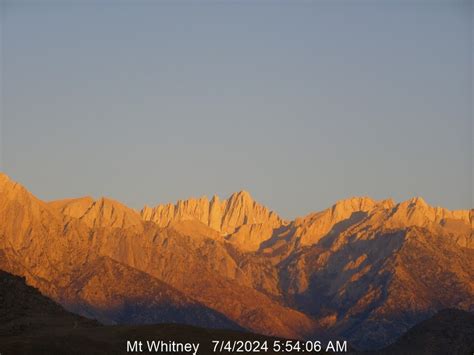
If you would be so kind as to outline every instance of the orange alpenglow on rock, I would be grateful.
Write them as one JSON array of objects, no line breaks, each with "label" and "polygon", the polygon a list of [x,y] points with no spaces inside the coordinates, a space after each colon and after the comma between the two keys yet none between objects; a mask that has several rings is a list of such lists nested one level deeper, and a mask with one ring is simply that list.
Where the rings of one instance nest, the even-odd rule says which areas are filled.
[{"label": "orange alpenglow on rock", "polygon": [[210,201],[204,197],[143,209],[140,213],[116,201],[107,198],[95,199],[88,197],[46,203],[36,198],[23,187],[0,173],[0,269],[26,278],[27,282],[69,310],[107,323],[140,324],[164,322],[237,329],[289,338],[341,337],[361,348],[376,348],[392,342],[411,326],[442,308],[474,309],[474,251],[472,210],[453,211],[429,205],[418,197],[397,204],[391,200],[376,201],[367,197],[357,197],[339,201],[328,209],[288,222],[253,200],[247,192],[239,192],[222,201],[215,195]]},{"label": "orange alpenglow on rock", "polygon": [[241,191],[231,195],[228,199],[220,201],[218,196],[214,196],[210,201],[205,196],[198,199],[181,200],[174,204],[159,205],[153,208],[146,207],[142,210],[141,214],[144,220],[152,221],[161,226],[166,227],[171,221],[184,220],[196,220],[201,222],[224,235],[232,234],[243,225],[264,224],[273,228],[277,228],[285,223],[277,214],[269,210],[265,207],[255,202],[247,191]]}]

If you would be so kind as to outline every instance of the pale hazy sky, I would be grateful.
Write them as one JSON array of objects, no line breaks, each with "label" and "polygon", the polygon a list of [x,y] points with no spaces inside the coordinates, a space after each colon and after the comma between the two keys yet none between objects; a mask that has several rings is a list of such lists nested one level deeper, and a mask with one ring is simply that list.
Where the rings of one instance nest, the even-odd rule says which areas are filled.
[{"label": "pale hazy sky", "polygon": [[193,196],[218,194],[223,197],[242,188],[249,191],[254,197],[288,218],[325,208],[338,199],[358,195],[401,200],[421,194],[429,203],[455,209],[472,207],[472,1],[257,1],[124,1],[120,2],[104,1],[2,1],[2,76],[1,169],[45,200],[85,195],[112,197],[136,208]]}]

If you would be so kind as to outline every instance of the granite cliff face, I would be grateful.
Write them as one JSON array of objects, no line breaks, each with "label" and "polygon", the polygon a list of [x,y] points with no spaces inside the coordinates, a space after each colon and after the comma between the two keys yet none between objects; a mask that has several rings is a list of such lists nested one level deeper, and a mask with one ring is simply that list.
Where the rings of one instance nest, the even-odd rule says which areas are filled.
[{"label": "granite cliff face", "polygon": [[373,229],[403,229],[407,227],[417,226],[442,233],[456,235],[461,245],[473,248],[471,234],[472,228],[471,222],[472,211],[464,210],[452,211],[438,207],[429,206],[422,198],[418,197],[397,204],[392,200],[375,201],[366,197],[362,198],[353,198],[340,201],[327,210],[311,214],[305,217],[296,219],[294,223],[296,230],[295,234],[299,237],[301,245],[312,245],[316,244],[329,233],[337,234],[348,228],[361,222],[366,226]]},{"label": "granite cliff face", "polygon": [[196,220],[201,222],[224,235],[228,235],[234,233],[240,226],[247,225],[262,224],[274,228],[278,228],[285,223],[278,215],[253,200],[248,192],[244,191],[232,194],[229,198],[221,201],[218,196],[214,196],[210,201],[205,197],[183,201],[179,201],[175,204],[159,205],[153,208],[145,207],[141,212],[143,219],[149,221],[153,221],[158,225],[163,227],[167,226],[173,221],[192,220]]},{"label": "granite cliff face", "polygon": [[303,246],[316,244],[334,228],[338,226],[343,229],[345,224],[339,224],[343,221],[348,225],[355,222],[356,219],[359,218],[369,211],[380,205],[386,205],[391,206],[392,202],[390,201],[377,202],[369,198],[351,198],[337,203],[331,207],[321,212],[313,213],[305,217],[296,219],[294,223],[295,233]]},{"label": "granite cliff face", "polygon": [[96,201],[89,197],[49,202],[49,206],[57,210],[66,216],[78,219],[90,228],[99,227],[126,228],[134,227],[141,228],[143,223],[139,213],[114,200],[106,198],[101,198]]},{"label": "granite cliff face", "polygon": [[241,191],[231,195],[228,199],[221,200],[215,195],[210,201],[205,197],[180,201],[175,204],[158,205],[153,208],[146,206],[142,209],[141,214],[143,220],[152,222],[161,227],[168,227],[174,224],[187,221],[196,221],[204,224],[241,250],[246,251],[257,251],[262,243],[271,238],[275,230],[288,224],[274,212],[254,201],[248,192]]},{"label": "granite cliff face", "polygon": [[108,323],[135,324],[170,322],[238,329],[291,338],[305,338],[324,335],[341,336],[360,348],[380,347],[393,341],[411,326],[446,307],[474,310],[474,244],[472,232],[472,211],[451,211],[430,206],[419,197],[398,204],[391,200],[377,201],[364,197],[340,201],[329,209],[287,222],[254,201],[247,192],[236,193],[226,200],[199,198],[153,208],[145,207],[140,213],[114,200],[83,198],[46,203],[37,199],[20,185],[0,173],[0,269],[26,277],[27,282],[70,310]]}]

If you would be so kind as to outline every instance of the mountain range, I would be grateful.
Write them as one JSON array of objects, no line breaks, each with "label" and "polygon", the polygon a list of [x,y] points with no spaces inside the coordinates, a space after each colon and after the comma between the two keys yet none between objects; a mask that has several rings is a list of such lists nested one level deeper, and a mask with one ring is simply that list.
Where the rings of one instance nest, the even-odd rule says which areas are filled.
[{"label": "mountain range", "polygon": [[204,197],[135,210],[109,198],[95,199],[88,197],[48,202],[39,200],[21,185],[0,173],[0,269],[26,278],[27,283],[70,311],[105,324],[140,324],[177,323],[197,326],[249,331],[270,336],[307,339],[322,337],[346,339],[358,349],[376,349],[393,342],[412,326],[448,307],[474,312],[474,257],[473,210],[453,211],[428,205],[420,196],[397,204],[392,200],[376,201],[367,197],[350,198],[336,203],[327,209],[288,222],[254,200],[243,190],[221,201],[216,195],[210,200]]}]

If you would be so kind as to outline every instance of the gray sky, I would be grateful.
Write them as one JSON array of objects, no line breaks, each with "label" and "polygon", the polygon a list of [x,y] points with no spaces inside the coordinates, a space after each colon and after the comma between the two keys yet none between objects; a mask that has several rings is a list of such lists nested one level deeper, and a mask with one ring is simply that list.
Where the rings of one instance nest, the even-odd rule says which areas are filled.
[{"label": "gray sky", "polygon": [[28,187],[35,195],[46,200],[84,195],[113,197],[135,208],[194,196],[218,194],[223,197],[245,188],[257,199],[288,219],[327,207],[337,200],[356,195],[402,200],[420,194],[430,203],[453,209],[472,207],[472,5],[471,1],[309,1],[159,2],[45,2],[2,1],[2,170]]}]

